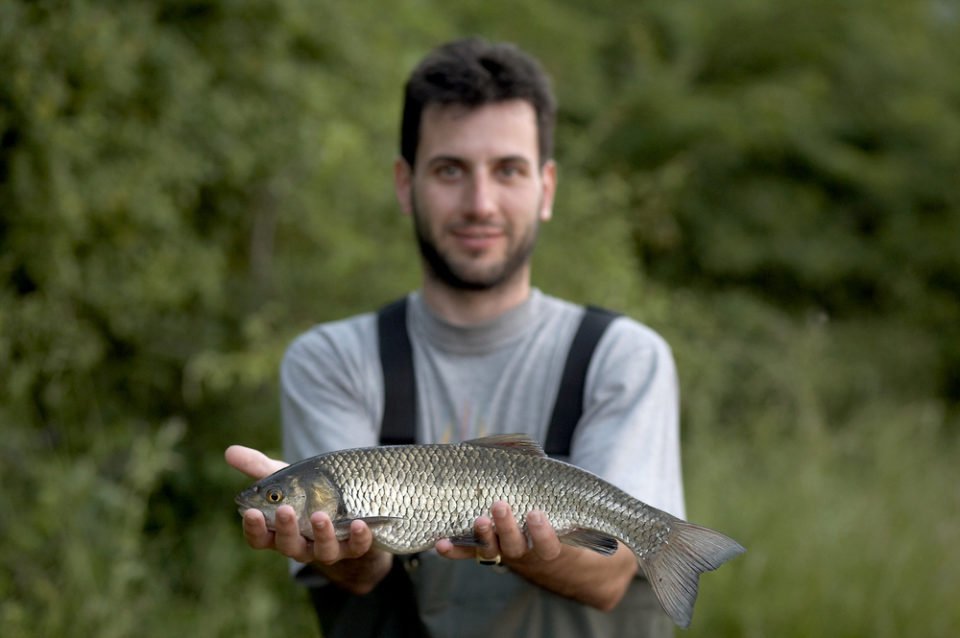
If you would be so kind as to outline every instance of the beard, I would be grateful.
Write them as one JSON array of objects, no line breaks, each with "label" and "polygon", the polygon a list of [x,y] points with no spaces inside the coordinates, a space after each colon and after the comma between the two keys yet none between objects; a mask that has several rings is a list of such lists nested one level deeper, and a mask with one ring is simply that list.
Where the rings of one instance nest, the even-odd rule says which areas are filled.
[{"label": "beard", "polygon": [[435,240],[431,235],[428,224],[423,218],[415,199],[412,200],[414,228],[419,249],[430,275],[440,282],[455,290],[468,291],[483,291],[493,289],[511,280],[530,260],[537,240],[539,229],[539,217],[534,215],[534,222],[515,245],[508,244],[507,253],[502,260],[481,270],[469,264],[457,263],[454,259],[440,251]]}]

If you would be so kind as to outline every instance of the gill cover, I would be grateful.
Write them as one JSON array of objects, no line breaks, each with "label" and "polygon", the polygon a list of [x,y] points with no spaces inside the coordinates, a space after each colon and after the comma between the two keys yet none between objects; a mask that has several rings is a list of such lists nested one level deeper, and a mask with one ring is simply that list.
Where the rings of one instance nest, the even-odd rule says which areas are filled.
[{"label": "gill cover", "polygon": [[305,494],[305,508],[307,517],[314,512],[322,511],[328,514],[332,520],[341,519],[345,514],[345,509],[341,491],[339,487],[329,474],[322,469],[314,465],[301,475],[300,484]]}]

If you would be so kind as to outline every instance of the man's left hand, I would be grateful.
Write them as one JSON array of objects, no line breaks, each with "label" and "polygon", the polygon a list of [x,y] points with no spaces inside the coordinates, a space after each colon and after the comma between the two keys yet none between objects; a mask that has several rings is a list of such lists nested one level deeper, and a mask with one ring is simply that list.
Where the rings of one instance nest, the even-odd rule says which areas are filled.
[{"label": "man's left hand", "polygon": [[508,504],[499,500],[491,507],[491,517],[481,517],[476,520],[474,528],[476,535],[484,543],[483,547],[456,546],[448,539],[439,540],[435,546],[440,555],[450,559],[476,559],[491,563],[497,559],[517,574],[535,584],[558,594],[605,611],[613,609],[622,598],[638,569],[637,559],[629,549],[621,543],[613,556],[606,556],[584,548],[563,544],[544,513],[535,510],[525,515],[526,533],[516,521]]},{"label": "man's left hand", "polygon": [[499,556],[503,562],[508,564],[526,560],[552,561],[559,557],[561,550],[561,543],[555,531],[543,513],[538,511],[529,512],[526,517],[527,536],[517,523],[510,507],[506,502],[498,501],[491,508],[491,517],[481,517],[476,520],[474,528],[476,534],[485,546],[478,548],[454,545],[448,538],[437,541],[436,548],[439,554],[449,559],[477,559],[494,560]]}]

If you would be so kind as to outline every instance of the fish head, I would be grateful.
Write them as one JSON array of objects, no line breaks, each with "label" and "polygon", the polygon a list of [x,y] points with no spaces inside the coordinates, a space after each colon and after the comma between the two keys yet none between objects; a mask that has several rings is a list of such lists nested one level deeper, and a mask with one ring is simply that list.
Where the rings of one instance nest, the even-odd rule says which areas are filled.
[{"label": "fish head", "polygon": [[283,469],[259,481],[237,495],[235,501],[241,514],[249,509],[255,509],[261,512],[264,516],[268,529],[275,529],[276,513],[280,506],[287,505],[293,508],[296,515],[301,533],[308,538],[313,538],[313,531],[310,522],[310,514],[319,511],[325,512],[334,520],[343,507],[340,491],[334,482],[321,471],[311,468],[305,468],[298,464]]}]

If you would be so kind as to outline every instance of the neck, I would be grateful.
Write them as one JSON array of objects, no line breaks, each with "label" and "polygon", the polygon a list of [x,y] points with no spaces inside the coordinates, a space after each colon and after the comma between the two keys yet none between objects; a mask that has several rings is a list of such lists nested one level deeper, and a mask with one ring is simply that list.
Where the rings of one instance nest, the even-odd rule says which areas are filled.
[{"label": "neck", "polygon": [[531,290],[529,265],[512,278],[491,289],[477,291],[454,289],[428,274],[424,276],[422,284],[422,294],[424,300],[432,312],[440,318],[453,325],[466,326],[487,322],[520,305],[529,298]]}]

